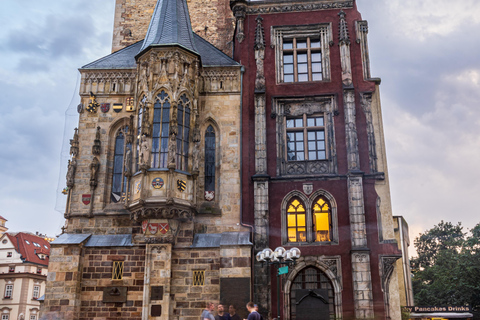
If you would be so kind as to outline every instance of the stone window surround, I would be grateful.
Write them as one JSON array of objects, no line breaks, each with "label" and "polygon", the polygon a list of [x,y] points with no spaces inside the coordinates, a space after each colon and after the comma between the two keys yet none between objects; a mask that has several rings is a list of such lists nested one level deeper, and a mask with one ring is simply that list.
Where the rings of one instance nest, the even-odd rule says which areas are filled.
[{"label": "stone window surround", "polygon": [[[280,26],[271,26],[271,48],[275,48],[275,55],[276,83],[279,84],[284,83],[283,80],[283,39],[292,38],[308,38],[306,37],[320,38],[321,45],[320,43],[322,58],[322,79],[317,82],[327,82],[331,80],[330,61],[330,46],[333,45],[332,30],[331,23],[321,23],[323,24],[302,25]],[[288,82],[288,84],[292,84],[292,82]]]},{"label": "stone window surround", "polygon": [[[5,285],[4,294],[4,299],[12,299],[13,293],[14,285],[12,281],[8,281]],[[9,290],[10,294],[8,296],[7,293]]]},{"label": "stone window surround", "polygon": [[[317,190],[307,197],[303,192],[296,190],[289,192],[284,198],[281,204],[281,221],[282,225],[281,232],[281,241],[283,245],[296,245],[305,246],[310,245],[314,246],[323,245],[338,245],[339,240],[338,237],[338,220],[337,205],[333,196],[328,192],[322,189]],[[293,198],[299,198],[304,204],[306,212],[306,220],[307,242],[296,242],[292,243],[288,242],[287,225],[287,207],[289,203]],[[317,242],[313,241],[313,213],[312,208],[319,196],[324,196],[330,203],[332,232],[331,237],[332,241]]]},{"label": "stone window surround", "polygon": [[[299,176],[308,175],[337,174],[336,150],[334,128],[334,116],[338,113],[338,109],[335,96],[330,95],[328,96],[318,96],[310,97],[292,98],[274,97],[272,100],[272,109],[271,113],[272,117],[276,118],[276,127],[277,137],[276,141],[277,149],[277,176]],[[287,161],[286,134],[286,120],[287,116],[299,116],[304,114],[310,115],[315,114],[323,115],[324,119],[326,156],[326,160],[302,161]]]},{"label": "stone window surround", "polygon": [[[200,128],[201,139],[200,146],[200,153],[201,155],[200,159],[205,159],[205,134],[207,129],[210,125],[213,127],[215,134],[215,196],[214,200],[210,201],[206,201],[204,195],[205,193],[204,184],[200,191],[200,199],[199,203],[205,202],[210,203],[218,204],[219,202],[221,191],[221,182],[220,178],[221,172],[220,172],[222,156],[221,158],[221,139],[222,137],[220,127],[217,122],[210,117],[209,117],[201,123]],[[204,171],[205,173],[204,161],[198,161],[203,167],[203,177],[201,174],[200,178],[204,179]]]}]

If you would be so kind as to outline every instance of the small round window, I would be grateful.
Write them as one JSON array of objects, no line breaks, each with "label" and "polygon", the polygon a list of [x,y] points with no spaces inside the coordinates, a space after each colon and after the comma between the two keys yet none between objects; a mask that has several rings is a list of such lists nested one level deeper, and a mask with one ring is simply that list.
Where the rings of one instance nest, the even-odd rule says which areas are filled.
[{"label": "small round window", "polygon": [[2,244],[6,244],[8,242],[5,238],[2,242]]}]

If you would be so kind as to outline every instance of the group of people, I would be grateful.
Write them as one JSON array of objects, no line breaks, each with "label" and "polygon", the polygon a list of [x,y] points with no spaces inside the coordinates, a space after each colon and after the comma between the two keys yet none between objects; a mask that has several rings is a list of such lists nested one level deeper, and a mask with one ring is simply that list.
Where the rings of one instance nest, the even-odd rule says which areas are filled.
[{"label": "group of people", "polygon": [[[225,312],[224,304],[218,304],[216,308],[217,309],[217,313],[214,317],[213,313],[215,309],[215,304],[212,302],[207,302],[206,307],[202,312],[200,320],[241,320],[240,316],[236,313],[236,309],[234,305],[230,305],[227,312]],[[242,320],[263,320],[263,318],[258,312],[258,305],[254,304],[253,302],[249,302],[246,306],[249,313],[248,318]]]}]

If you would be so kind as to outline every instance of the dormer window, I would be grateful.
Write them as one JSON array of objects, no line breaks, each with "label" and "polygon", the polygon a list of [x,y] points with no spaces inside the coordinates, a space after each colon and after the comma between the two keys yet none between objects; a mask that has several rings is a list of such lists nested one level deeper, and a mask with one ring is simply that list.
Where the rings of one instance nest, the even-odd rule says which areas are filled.
[{"label": "dormer window", "polygon": [[39,247],[41,247],[38,243],[34,242],[33,241],[34,246]]},{"label": "dormer window", "polygon": [[30,242],[27,240],[25,240],[26,244],[30,245]]}]

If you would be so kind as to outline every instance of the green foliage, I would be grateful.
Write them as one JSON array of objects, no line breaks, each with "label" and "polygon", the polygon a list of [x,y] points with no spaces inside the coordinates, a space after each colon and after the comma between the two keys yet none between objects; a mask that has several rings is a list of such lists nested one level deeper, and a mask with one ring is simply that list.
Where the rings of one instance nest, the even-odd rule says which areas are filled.
[{"label": "green foliage", "polygon": [[411,264],[413,276],[412,282],[416,305],[469,305],[475,307],[480,307],[480,222],[468,233],[464,233],[460,222],[456,226],[449,222],[441,222],[415,239],[414,243],[418,256],[411,260]]}]

